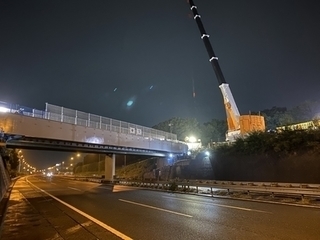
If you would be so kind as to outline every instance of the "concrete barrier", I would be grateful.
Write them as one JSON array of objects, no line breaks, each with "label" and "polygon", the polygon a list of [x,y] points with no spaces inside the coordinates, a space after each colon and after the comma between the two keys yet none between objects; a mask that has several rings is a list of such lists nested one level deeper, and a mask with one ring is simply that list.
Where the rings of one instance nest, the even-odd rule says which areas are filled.
[{"label": "concrete barrier", "polygon": [[10,177],[8,172],[6,168],[5,167],[4,162],[0,154],[0,201],[2,200],[9,187],[11,183]]}]

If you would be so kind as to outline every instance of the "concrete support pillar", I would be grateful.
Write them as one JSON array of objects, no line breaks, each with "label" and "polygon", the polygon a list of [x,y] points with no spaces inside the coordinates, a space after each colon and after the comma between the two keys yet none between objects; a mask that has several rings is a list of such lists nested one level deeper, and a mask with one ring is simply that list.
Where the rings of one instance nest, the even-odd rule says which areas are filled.
[{"label": "concrete support pillar", "polygon": [[111,157],[107,155],[105,157],[105,179],[108,181],[113,182],[113,177],[115,174],[115,154],[112,154],[112,157]]}]

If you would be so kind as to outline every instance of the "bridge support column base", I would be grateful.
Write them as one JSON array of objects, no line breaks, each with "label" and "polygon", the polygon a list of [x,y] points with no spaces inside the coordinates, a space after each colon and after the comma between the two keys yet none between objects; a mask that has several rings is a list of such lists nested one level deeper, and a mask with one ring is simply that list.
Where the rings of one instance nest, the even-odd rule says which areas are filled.
[{"label": "bridge support column base", "polygon": [[112,183],[114,181],[115,169],[115,154],[112,154],[112,157],[111,157],[107,155],[105,157],[105,181],[103,182],[108,182]]}]

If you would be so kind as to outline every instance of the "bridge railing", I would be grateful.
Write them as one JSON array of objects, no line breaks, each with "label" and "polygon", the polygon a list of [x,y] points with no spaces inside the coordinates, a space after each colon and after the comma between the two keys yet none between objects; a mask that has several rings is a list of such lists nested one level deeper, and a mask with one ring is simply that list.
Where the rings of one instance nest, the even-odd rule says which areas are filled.
[{"label": "bridge railing", "polygon": [[145,138],[162,140],[171,141],[177,142],[177,135],[170,133],[134,124],[97,115],[67,108],[46,103],[46,107],[45,111],[34,109],[20,105],[0,102],[0,111],[5,111],[13,113],[21,114],[32,117],[36,118],[40,118],[82,126],[110,131],[124,134],[140,136]]},{"label": "bridge railing", "polygon": [[46,118],[51,120],[64,122],[87,127],[94,128],[111,131],[124,134],[128,134],[137,135],[142,137],[162,140],[177,141],[177,135],[154,129],[134,124],[97,115],[67,108],[46,103]]}]

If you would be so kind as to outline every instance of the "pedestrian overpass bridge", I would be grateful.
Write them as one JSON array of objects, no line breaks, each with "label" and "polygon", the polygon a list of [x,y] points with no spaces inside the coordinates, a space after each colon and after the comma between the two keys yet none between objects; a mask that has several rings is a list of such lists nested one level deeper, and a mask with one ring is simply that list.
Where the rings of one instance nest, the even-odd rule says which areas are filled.
[{"label": "pedestrian overpass bridge", "polygon": [[[2,140],[2,145],[9,148],[21,148],[64,151],[78,151],[96,153],[109,153],[113,154],[112,161],[106,164],[114,166],[115,159],[114,154],[129,154],[146,155],[162,157],[167,157],[172,154],[176,155],[187,154],[188,148],[186,144],[177,140],[177,136],[174,134],[130,123],[62,107],[46,103],[45,111],[24,107],[19,105],[0,102],[0,137]],[[108,157],[106,154],[106,161]]]}]

